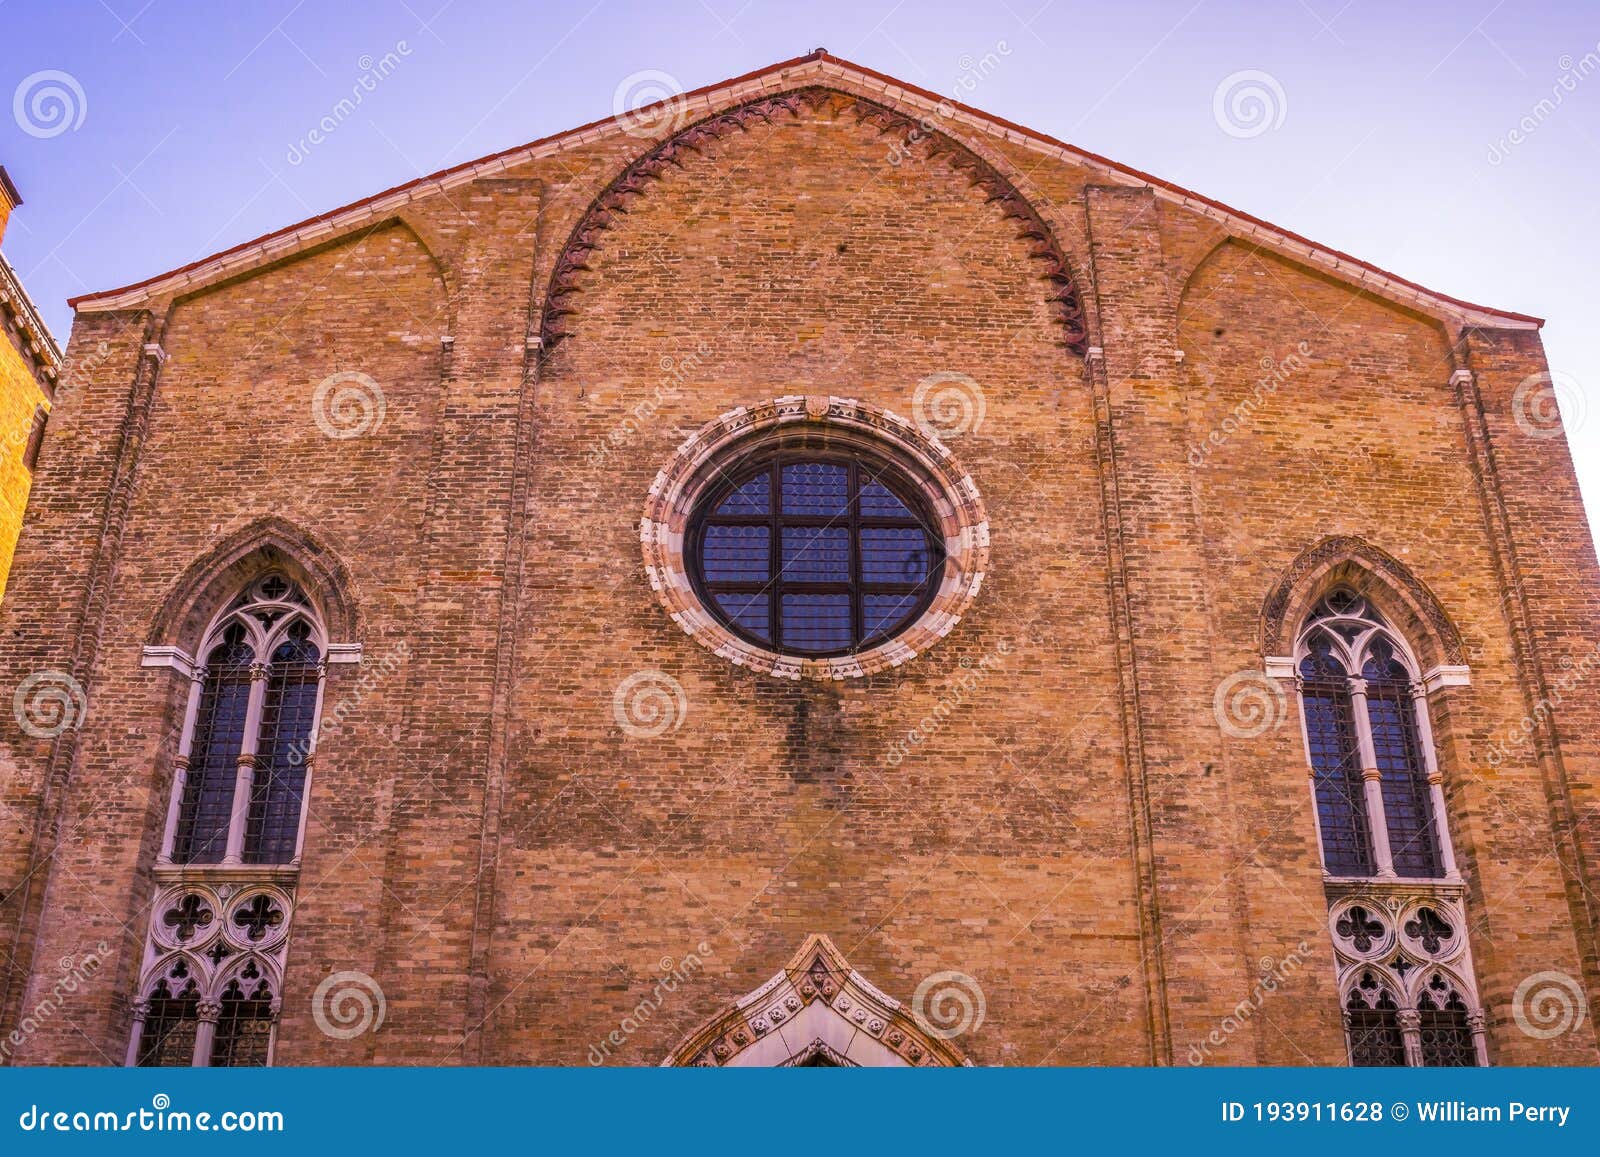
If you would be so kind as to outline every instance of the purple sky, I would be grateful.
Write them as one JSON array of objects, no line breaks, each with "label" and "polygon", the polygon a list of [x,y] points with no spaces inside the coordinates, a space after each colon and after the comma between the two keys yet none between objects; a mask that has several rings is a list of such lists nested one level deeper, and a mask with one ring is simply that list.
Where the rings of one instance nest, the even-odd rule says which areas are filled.
[{"label": "purple sky", "polygon": [[[1281,4],[1180,0],[1088,5],[1052,0],[934,3],[859,0],[534,3],[404,0],[339,5],[276,0],[236,6],[159,0],[0,0],[1,92],[0,155],[26,199],[5,236],[4,250],[63,342],[71,322],[66,297],[135,281],[425,173],[611,114],[617,101],[665,87],[697,88],[819,47],[1182,184],[1453,296],[1548,318],[1544,337],[1592,522],[1600,510],[1600,351],[1588,337],[1600,288],[1600,6],[1577,2],[1299,0]],[[1215,108],[1219,85],[1244,72],[1271,105],[1266,121],[1229,123]],[[357,88],[361,105],[317,144],[307,134]],[[969,90],[957,87],[985,55],[999,62]],[[388,54],[394,66],[374,82],[370,70]]]}]

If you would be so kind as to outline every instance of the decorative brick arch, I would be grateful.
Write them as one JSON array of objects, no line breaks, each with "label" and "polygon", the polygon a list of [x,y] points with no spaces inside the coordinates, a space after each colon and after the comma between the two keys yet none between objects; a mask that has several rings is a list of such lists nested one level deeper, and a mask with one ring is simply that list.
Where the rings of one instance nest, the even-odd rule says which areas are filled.
[{"label": "decorative brick arch", "polygon": [[566,322],[576,312],[579,275],[589,269],[589,256],[602,247],[600,237],[628,212],[629,198],[643,196],[650,182],[659,179],[669,166],[681,167],[687,154],[698,154],[708,142],[787,116],[798,116],[804,108],[818,109],[834,102],[880,135],[896,134],[930,158],[941,157],[986,193],[989,202],[999,205],[1005,217],[1018,223],[1018,238],[1032,243],[1029,256],[1040,263],[1053,319],[1063,328],[1062,345],[1081,356],[1088,348],[1088,332],[1083,305],[1064,252],[1051,226],[1029,198],[986,157],[922,120],[862,96],[822,86],[810,86],[752,100],[695,122],[668,137],[631,163],[593,200],[573,230],[554,265],[545,299],[540,329],[541,347],[548,351],[573,334]]},{"label": "decorative brick arch", "polygon": [[1309,548],[1294,561],[1266,599],[1261,614],[1261,647],[1264,656],[1286,656],[1291,653],[1297,632],[1306,614],[1327,590],[1341,582],[1370,597],[1397,620],[1396,624],[1419,652],[1425,666],[1463,664],[1463,648],[1459,633],[1437,598],[1402,562],[1357,536],[1329,536]]},{"label": "decorative brick arch", "polygon": [[865,980],[826,936],[812,933],[782,971],[685,1036],[662,1063],[663,1067],[785,1067],[817,1062],[843,1066],[880,1067],[958,1067],[972,1064],[950,1041],[953,1035],[923,1026],[918,1016]]},{"label": "decorative brick arch", "polygon": [[337,641],[358,639],[357,593],[354,580],[335,552],[308,532],[281,517],[267,516],[256,520],[224,538],[205,555],[191,564],[173,585],[154,620],[147,641],[147,646],[194,646],[222,601],[236,593],[256,572],[268,566],[281,566],[303,585],[317,606],[330,639]]}]

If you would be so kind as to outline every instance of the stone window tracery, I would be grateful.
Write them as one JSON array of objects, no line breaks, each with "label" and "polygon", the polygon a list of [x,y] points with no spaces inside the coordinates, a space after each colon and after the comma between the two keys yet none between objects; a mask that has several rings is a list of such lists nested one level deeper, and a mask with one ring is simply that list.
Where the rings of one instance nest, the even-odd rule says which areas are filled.
[{"label": "stone window tracery", "polygon": [[329,648],[317,607],[299,583],[277,568],[258,573],[223,607],[202,637],[199,663],[181,667],[189,676],[189,690],[161,848],[153,868],[156,883],[127,1056],[129,1065],[262,1066],[272,1058],[312,772]]},{"label": "stone window tracery", "polygon": [[1457,871],[1446,818],[1443,782],[1433,745],[1426,690],[1412,651],[1371,599],[1346,586],[1336,586],[1318,601],[1302,624],[1294,657],[1313,801],[1329,904],[1329,931],[1335,952],[1349,1063],[1357,1067],[1487,1065],[1483,1012],[1477,1001],[1465,911],[1465,888]]}]

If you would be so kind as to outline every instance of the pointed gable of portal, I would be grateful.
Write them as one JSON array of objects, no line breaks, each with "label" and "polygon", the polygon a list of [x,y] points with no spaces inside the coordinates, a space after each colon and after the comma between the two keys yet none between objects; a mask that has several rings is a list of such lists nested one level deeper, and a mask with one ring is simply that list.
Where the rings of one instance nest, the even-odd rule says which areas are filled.
[{"label": "pointed gable of portal", "polygon": [[971,1064],[947,1039],[923,1027],[912,1013],[859,975],[827,936],[811,934],[783,970],[690,1033],[663,1062],[664,1066],[780,1067],[785,1066],[937,1067]]}]

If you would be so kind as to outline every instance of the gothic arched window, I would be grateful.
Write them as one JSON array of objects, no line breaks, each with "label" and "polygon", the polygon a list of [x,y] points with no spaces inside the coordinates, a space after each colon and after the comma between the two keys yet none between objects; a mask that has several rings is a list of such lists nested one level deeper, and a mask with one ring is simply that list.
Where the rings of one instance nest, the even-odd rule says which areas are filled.
[{"label": "gothic arched window", "polygon": [[1405,1048],[1399,1021],[1399,1007],[1393,991],[1368,970],[1351,989],[1347,997],[1345,1016],[1351,1066],[1360,1067],[1397,1067],[1406,1065]]},{"label": "gothic arched window", "polygon": [[185,864],[287,864],[297,859],[308,761],[313,748],[321,696],[326,642],[314,607],[296,584],[275,570],[257,578],[219,615],[206,636],[191,693],[189,713],[179,751],[178,769],[162,862]]},{"label": "gothic arched window", "polygon": [[220,994],[217,1023],[209,1060],[212,1067],[262,1067],[268,1062],[273,1027],[275,1022],[274,999],[269,984],[252,962],[226,984]]},{"label": "gothic arched window", "polygon": [[1344,586],[1326,595],[1306,618],[1296,652],[1303,716],[1326,873],[1338,877],[1455,878],[1455,869],[1444,821],[1442,785],[1432,747],[1425,692],[1411,653],[1369,600]]},{"label": "gothic arched window", "polygon": [[188,968],[181,960],[173,966],[171,976],[163,976],[155,982],[144,1001],[144,1017],[136,1045],[137,1064],[142,1067],[192,1067],[199,1024],[199,991],[195,979],[187,976]]}]

